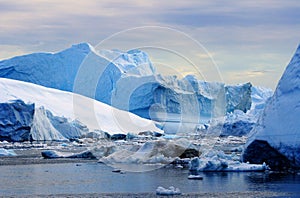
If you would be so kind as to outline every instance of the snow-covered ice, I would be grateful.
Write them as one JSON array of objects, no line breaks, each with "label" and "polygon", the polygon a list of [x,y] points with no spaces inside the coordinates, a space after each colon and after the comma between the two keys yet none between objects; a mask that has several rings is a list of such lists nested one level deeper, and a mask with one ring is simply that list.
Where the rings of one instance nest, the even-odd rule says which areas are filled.
[{"label": "snow-covered ice", "polygon": [[[129,133],[138,134],[139,132],[148,131],[162,133],[163,131],[156,127],[155,123],[128,112],[122,111],[100,102],[89,98],[68,92],[58,90],[44,87],[30,83],[23,82],[15,80],[0,78],[0,88],[2,92],[0,96],[0,103],[6,103],[15,100],[22,100],[26,103],[35,103],[35,112],[33,129],[41,130],[41,127],[47,127],[47,131],[53,131],[51,134],[60,139],[62,138],[51,126],[55,126],[56,129],[63,130],[59,133],[66,133],[62,136],[67,137],[79,132],[75,130],[72,132],[71,128],[62,124],[67,120],[76,128],[81,128],[87,132],[82,124],[86,125],[90,131],[96,129],[104,131],[110,134],[125,134]],[[49,122],[46,117],[51,118]]]}]

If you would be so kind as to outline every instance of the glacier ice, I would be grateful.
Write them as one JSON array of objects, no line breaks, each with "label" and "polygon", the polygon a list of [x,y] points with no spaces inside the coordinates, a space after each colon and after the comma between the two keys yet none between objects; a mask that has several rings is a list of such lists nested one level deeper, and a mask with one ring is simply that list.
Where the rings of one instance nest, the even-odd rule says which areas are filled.
[{"label": "glacier ice", "polygon": [[299,130],[300,126],[299,122],[300,112],[300,44],[283,74],[272,97],[267,103],[264,110],[259,119],[257,124],[249,136],[243,156],[244,161],[257,162],[265,161],[274,169],[287,169],[291,167],[300,167],[300,141]]}]

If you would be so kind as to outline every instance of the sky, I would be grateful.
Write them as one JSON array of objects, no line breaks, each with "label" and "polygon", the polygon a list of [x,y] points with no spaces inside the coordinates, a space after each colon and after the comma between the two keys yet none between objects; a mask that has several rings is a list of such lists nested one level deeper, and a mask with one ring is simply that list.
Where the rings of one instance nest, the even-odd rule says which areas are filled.
[{"label": "sky", "polygon": [[76,43],[87,42],[99,49],[106,48],[115,48],[126,50],[133,48],[139,48],[147,52],[160,73],[179,74],[183,76],[187,74],[195,74],[208,81],[222,81],[228,84],[233,84],[249,82],[257,86],[264,86],[274,89],[284,70],[300,42],[300,2],[296,0],[263,0],[259,1],[247,0],[241,1],[229,0],[225,1],[195,0],[180,1],[176,0],[169,1],[155,0],[149,1],[135,0],[131,1],[111,0],[20,0],[16,1],[0,0],[0,59],[6,59],[14,56],[36,52],[51,52],[63,50]]}]

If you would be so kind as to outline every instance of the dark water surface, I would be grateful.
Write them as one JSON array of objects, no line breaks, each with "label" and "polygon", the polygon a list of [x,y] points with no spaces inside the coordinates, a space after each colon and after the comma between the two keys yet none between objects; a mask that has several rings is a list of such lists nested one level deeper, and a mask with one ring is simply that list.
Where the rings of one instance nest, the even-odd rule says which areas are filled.
[{"label": "dark water surface", "polygon": [[124,174],[112,172],[113,168],[100,163],[83,163],[81,164],[67,163],[65,164],[44,164],[28,165],[0,166],[0,195],[29,195],[70,194],[93,193],[123,193],[132,192],[136,193],[149,192],[153,193],[158,186],[168,187],[171,186],[178,187],[182,193],[207,192],[228,192],[261,191],[288,192],[297,197],[300,193],[300,175],[294,174],[248,173],[203,173],[204,180],[188,180],[188,170],[175,169],[171,168],[161,168],[153,171],[143,172],[127,172]]}]

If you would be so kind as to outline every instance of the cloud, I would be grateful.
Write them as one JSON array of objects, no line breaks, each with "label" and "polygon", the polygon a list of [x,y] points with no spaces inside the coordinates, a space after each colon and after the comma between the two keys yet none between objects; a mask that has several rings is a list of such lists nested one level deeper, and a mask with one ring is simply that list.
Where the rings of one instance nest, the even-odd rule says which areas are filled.
[{"label": "cloud", "polygon": [[[120,0],[94,0],[84,1],[60,0],[42,1],[38,0],[16,1],[0,1],[0,59],[35,51],[56,51],[69,47],[72,43],[89,42],[94,45],[113,34],[122,30],[139,26],[155,25],[175,28],[186,33],[199,42],[208,50],[217,64],[226,82],[231,83],[246,79],[253,81],[257,78],[261,80],[260,84],[274,87],[278,76],[282,72],[299,41],[300,27],[300,5],[298,0],[266,0],[255,2],[251,0],[239,1],[229,0],[225,2],[220,0],[212,1],[200,1],[196,0],[186,1],[163,1],[159,0],[147,1],[134,0],[125,2]],[[214,76],[217,70],[208,70],[213,66],[209,57],[204,51],[187,44],[187,40],[177,36],[150,32],[146,32],[138,34],[132,34],[110,43],[109,47],[119,48],[140,44],[139,40],[152,42],[152,46],[162,46],[171,49],[177,49],[178,53],[187,56],[197,65],[201,65],[203,74],[209,79],[219,80],[219,76]],[[176,67],[177,71],[184,73],[192,72],[184,61],[180,63],[171,55],[161,56],[157,52],[153,60],[167,63]],[[275,71],[263,74],[269,76],[267,81],[258,77],[257,73],[250,74],[244,71]],[[240,72],[244,79],[237,78],[234,72]]]}]

